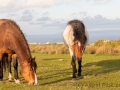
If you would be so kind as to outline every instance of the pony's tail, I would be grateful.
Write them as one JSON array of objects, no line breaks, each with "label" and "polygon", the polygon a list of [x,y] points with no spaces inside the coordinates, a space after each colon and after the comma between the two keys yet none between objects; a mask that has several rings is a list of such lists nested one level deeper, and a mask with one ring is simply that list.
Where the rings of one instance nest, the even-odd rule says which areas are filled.
[{"label": "pony's tail", "polygon": [[83,44],[85,44],[87,40],[87,38],[85,34],[85,26],[82,21],[75,19],[76,20],[72,20],[68,22],[68,25],[71,25],[73,29],[74,35],[73,33],[74,37],[74,41],[78,40]]},{"label": "pony's tail", "polygon": [[4,53],[2,57],[2,60],[4,72],[8,72],[6,71],[8,68],[8,54]]}]

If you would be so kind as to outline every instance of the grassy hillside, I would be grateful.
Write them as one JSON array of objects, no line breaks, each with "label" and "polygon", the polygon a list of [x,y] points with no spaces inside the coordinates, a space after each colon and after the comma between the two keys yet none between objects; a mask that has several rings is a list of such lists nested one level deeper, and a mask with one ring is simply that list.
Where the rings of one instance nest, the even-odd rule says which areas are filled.
[{"label": "grassy hillside", "polygon": [[37,72],[38,81],[38,85],[34,86],[30,85],[27,84],[21,76],[20,75],[21,84],[15,84],[14,81],[8,82],[7,79],[8,76],[6,71],[4,74],[4,79],[1,83],[0,81],[0,90],[120,90],[120,55],[118,54],[111,55],[109,54],[100,55],[96,54],[84,54],[83,57],[82,66],[83,64],[82,71],[83,69],[82,73],[83,77],[79,78],[78,77],[76,81],[72,81],[71,78],[72,73],[71,62],[69,54],[44,54],[34,53],[31,55],[36,56],[36,60],[38,65]]}]

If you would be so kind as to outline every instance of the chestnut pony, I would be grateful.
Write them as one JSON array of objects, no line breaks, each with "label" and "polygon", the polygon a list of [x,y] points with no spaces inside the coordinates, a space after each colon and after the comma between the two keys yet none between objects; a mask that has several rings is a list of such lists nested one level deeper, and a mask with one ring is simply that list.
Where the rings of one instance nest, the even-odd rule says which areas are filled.
[{"label": "chestnut pony", "polygon": [[[12,57],[11,55],[15,53],[18,56],[20,64],[20,73],[29,84],[37,84],[37,79],[35,67],[36,62],[35,62],[34,58],[32,58],[28,44],[26,39],[23,33],[19,27],[14,21],[7,19],[0,19],[0,80],[4,79],[3,78],[3,68],[2,61],[3,63],[2,57],[4,53],[7,53],[10,58]],[[12,59],[7,59],[10,60]]]},{"label": "chestnut pony", "polygon": [[[72,20],[68,22],[67,25],[66,29],[64,30],[63,37],[64,43],[69,49],[69,50],[71,57],[72,61],[71,62],[73,70],[73,73],[72,78],[75,79],[76,79],[76,73],[78,72],[77,76],[78,75],[79,76],[81,76],[81,73],[82,69],[81,71],[82,64],[81,66],[82,60],[82,56],[86,46],[88,42],[88,34],[86,29],[85,28],[84,23],[83,25],[82,21],[78,20]],[[78,63],[78,70],[76,68],[76,59]]]}]

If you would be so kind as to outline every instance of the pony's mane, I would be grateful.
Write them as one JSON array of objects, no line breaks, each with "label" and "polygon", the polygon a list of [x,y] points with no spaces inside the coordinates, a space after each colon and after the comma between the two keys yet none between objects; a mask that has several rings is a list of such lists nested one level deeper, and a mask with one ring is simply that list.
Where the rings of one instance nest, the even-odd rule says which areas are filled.
[{"label": "pony's mane", "polygon": [[[28,57],[30,54],[29,60],[31,57],[31,55],[29,46],[25,37],[22,31],[18,25],[17,25],[15,21],[6,19],[1,19],[6,22],[3,23],[5,23],[12,27],[14,29],[9,29],[11,33],[12,32],[13,32],[12,36],[13,34],[13,38],[14,36],[19,39],[19,40],[21,44],[21,48],[25,47],[25,48],[29,50],[25,50],[25,51]],[[13,30],[15,31],[12,31]]]},{"label": "pony's mane", "polygon": [[87,38],[85,34],[85,27],[83,23],[82,22],[82,21],[75,19],[76,20],[72,20],[67,23],[67,25],[71,25],[73,29],[74,35],[73,33],[74,37],[74,41],[78,40],[79,41],[83,44],[85,44],[87,40]]}]

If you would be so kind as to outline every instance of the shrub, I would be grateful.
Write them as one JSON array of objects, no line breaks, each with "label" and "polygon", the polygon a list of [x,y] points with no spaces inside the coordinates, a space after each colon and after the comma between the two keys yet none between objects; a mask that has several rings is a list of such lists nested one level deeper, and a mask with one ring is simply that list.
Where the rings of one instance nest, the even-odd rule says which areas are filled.
[{"label": "shrub", "polygon": [[120,46],[115,47],[114,49],[116,53],[120,53]]},{"label": "shrub", "polygon": [[94,46],[100,46],[104,45],[104,41],[102,40],[96,40],[98,41],[94,42]]},{"label": "shrub", "polygon": [[102,46],[100,47],[96,50],[96,54],[105,54],[106,53],[111,54],[115,54],[115,53],[114,49],[110,48],[112,47]]},{"label": "shrub", "polygon": [[30,49],[32,53],[36,53],[47,54],[68,54],[69,52],[68,48],[65,48],[67,47],[63,44],[34,44],[36,45],[33,44],[28,45],[30,46]]},{"label": "shrub", "polygon": [[[84,53],[89,54],[103,54],[107,53],[111,54],[120,53],[120,39],[116,40],[98,40],[95,42],[91,44],[87,45],[86,49],[85,49]],[[54,44],[48,43],[50,44],[29,44],[30,49],[32,53],[36,53],[47,54],[69,54],[69,50],[64,44],[60,44],[52,43]]]},{"label": "shrub", "polygon": [[95,47],[87,46],[84,52],[86,54],[95,54],[96,50],[96,48]]}]

